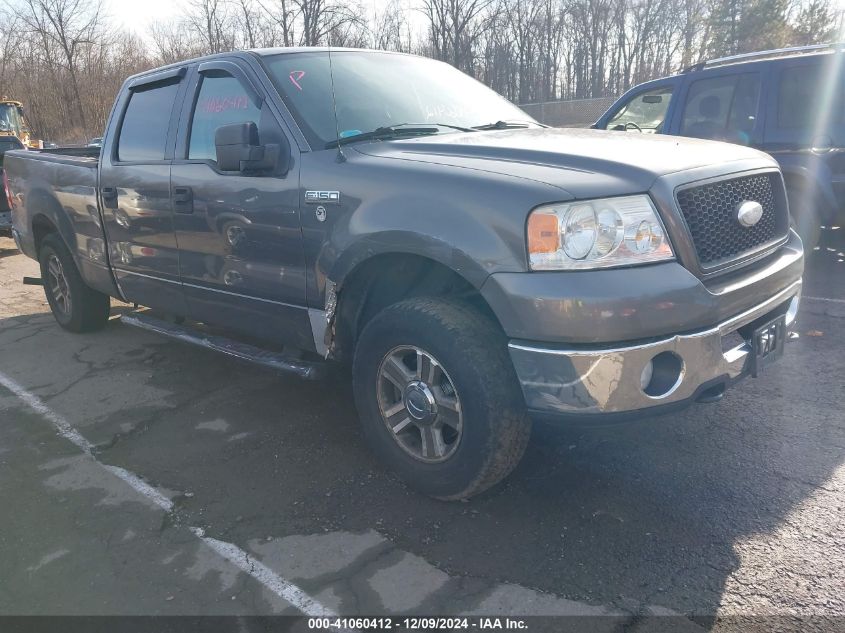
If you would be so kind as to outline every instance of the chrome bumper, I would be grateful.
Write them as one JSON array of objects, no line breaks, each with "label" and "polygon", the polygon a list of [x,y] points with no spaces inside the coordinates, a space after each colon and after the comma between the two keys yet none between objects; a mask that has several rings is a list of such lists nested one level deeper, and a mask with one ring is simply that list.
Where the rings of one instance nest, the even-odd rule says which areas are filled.
[{"label": "chrome bumper", "polygon": [[[800,300],[801,283],[800,279],[768,300],[709,329],[691,334],[680,335],[637,345],[607,349],[552,349],[514,341],[509,344],[509,351],[529,409],[536,412],[579,415],[619,414],[690,401],[701,395],[702,389],[725,387],[750,371],[751,349],[750,339],[739,334],[740,328],[764,317],[785,314],[788,328],[794,325]],[[660,376],[662,380],[657,389],[645,387],[644,371],[651,361],[653,370],[651,376]]]}]

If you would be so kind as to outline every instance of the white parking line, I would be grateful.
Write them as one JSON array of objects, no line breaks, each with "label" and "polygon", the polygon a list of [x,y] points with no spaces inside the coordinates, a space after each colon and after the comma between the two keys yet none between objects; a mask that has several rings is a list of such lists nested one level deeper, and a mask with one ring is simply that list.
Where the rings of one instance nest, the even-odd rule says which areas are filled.
[{"label": "white parking line", "polygon": [[203,530],[199,528],[190,528],[191,532],[222,557],[238,567],[244,572],[256,579],[278,596],[289,602],[303,612],[310,616],[335,617],[335,613],[328,609],[298,587],[280,576],[259,561],[251,557],[244,551],[232,544],[205,536]]},{"label": "white parking line", "polygon": [[[293,583],[283,578],[235,545],[205,536],[204,532],[201,528],[191,527],[189,531],[224,559],[255,579],[271,592],[289,603],[307,616],[318,616],[333,617],[337,615]],[[119,478],[140,494],[167,512],[172,511],[174,504],[168,497],[133,473],[120,467],[104,464],[97,459],[93,452],[94,446],[85,438],[66,420],[47,406],[42,400],[11,378],[0,372],[0,384],[17,397],[31,409],[52,424],[59,436],[71,442],[106,471]]]},{"label": "white parking line", "polygon": [[839,299],[820,297],[804,296],[802,300],[809,300],[825,302],[841,304],[845,304],[845,299]]},{"label": "white parking line", "polygon": [[38,397],[28,391],[12,379],[0,373],[0,383],[33,410],[53,424],[59,435],[74,444],[85,453],[90,455],[94,446],[60,416],[47,407]]}]

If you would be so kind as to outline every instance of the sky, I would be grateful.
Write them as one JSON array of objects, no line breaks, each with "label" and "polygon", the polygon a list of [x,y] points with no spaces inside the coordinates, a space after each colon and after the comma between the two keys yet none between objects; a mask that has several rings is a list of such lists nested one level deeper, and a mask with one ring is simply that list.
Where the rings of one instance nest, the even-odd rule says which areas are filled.
[{"label": "sky", "polygon": [[[105,5],[108,13],[118,23],[144,36],[154,22],[159,21],[167,21],[179,15],[184,7],[186,0],[106,0]],[[385,5],[387,0],[364,0],[365,6],[369,7],[371,12]],[[845,11],[845,0],[837,0],[840,9]]]}]

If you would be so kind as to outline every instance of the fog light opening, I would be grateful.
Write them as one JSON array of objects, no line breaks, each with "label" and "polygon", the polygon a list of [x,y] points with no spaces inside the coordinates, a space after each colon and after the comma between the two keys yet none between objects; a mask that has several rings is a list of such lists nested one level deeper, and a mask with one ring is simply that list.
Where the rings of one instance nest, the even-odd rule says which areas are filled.
[{"label": "fog light opening", "polygon": [[671,394],[681,383],[683,379],[683,360],[673,352],[666,351],[658,354],[652,358],[643,370],[641,377],[641,386],[644,393],[651,398],[663,398]]}]

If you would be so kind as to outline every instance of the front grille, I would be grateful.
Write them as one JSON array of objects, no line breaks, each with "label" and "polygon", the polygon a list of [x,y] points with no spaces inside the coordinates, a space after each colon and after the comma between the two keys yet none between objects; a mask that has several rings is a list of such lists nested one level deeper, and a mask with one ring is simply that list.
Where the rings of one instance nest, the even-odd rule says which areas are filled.
[{"label": "front grille", "polygon": [[[788,230],[788,216],[782,182],[777,173],[765,173],[714,182],[709,184],[685,188],[677,191],[677,199],[691,235],[701,267],[705,269],[713,268],[755,251],[784,237]],[[747,227],[740,224],[737,218],[738,206],[745,201],[755,201],[763,205],[764,213],[755,226]]]}]

